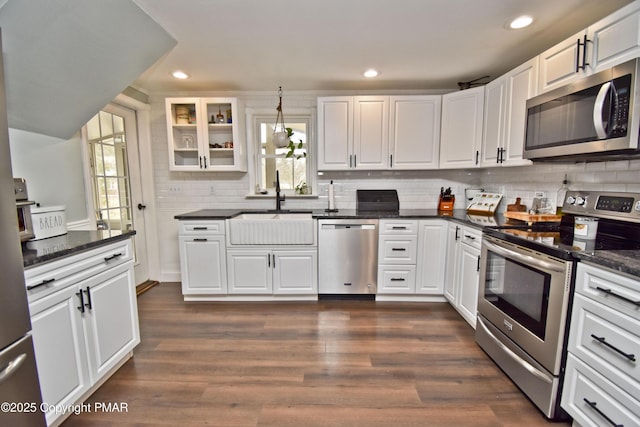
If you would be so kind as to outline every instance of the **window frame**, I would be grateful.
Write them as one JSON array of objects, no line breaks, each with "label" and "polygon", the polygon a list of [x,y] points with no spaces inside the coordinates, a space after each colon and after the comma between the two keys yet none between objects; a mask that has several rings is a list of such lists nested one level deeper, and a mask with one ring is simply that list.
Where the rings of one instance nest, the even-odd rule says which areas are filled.
[{"label": "window frame", "polygon": [[[260,183],[261,170],[260,161],[261,144],[259,130],[259,123],[268,120],[275,123],[277,112],[274,108],[247,108],[245,113],[246,121],[249,181],[248,197],[257,197],[272,198],[276,196],[272,192],[266,195],[259,194],[257,190]],[[285,112],[285,122],[308,121],[307,137],[306,178],[307,185],[311,187],[311,193],[304,195],[295,194],[295,190],[283,190],[287,197],[295,198],[318,197],[316,154],[316,108],[287,108]]]}]

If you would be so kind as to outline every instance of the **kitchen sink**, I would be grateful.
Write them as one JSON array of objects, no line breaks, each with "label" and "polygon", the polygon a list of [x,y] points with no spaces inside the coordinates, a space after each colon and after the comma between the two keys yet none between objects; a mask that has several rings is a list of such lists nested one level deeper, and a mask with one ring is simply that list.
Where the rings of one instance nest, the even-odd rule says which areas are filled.
[{"label": "kitchen sink", "polygon": [[308,245],[314,243],[315,228],[312,214],[308,212],[250,212],[237,215],[229,220],[229,238],[230,244],[237,245]]}]

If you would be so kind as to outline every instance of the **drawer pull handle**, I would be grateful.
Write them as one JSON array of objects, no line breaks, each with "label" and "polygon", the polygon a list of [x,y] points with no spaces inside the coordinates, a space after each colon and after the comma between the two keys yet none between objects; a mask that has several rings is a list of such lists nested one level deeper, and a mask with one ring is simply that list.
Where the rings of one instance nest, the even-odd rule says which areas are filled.
[{"label": "drawer pull handle", "polygon": [[55,281],[55,278],[51,278],[53,279],[46,279],[42,281],[42,282],[35,285],[31,285],[26,288],[29,291],[46,285]]},{"label": "drawer pull handle", "polygon": [[605,414],[599,409],[597,407],[597,402],[593,401],[593,402],[589,401],[586,397],[582,399],[594,410],[614,427],[624,427],[624,425],[622,424],[618,424],[616,423],[612,420]]},{"label": "drawer pull handle", "polygon": [[389,279],[393,282],[396,281],[405,281],[405,279],[403,278],[393,278]]},{"label": "drawer pull handle", "polygon": [[393,226],[392,229],[395,230],[406,230],[409,229],[405,226]]},{"label": "drawer pull handle", "polygon": [[206,242],[208,241],[207,238],[194,238],[193,240],[196,242]]},{"label": "drawer pull handle", "polygon": [[193,230],[197,230],[199,231],[204,230],[208,230],[208,227],[204,227],[200,226],[201,227],[193,227]]},{"label": "drawer pull handle", "polygon": [[104,260],[106,262],[108,262],[119,257],[123,255],[122,253],[117,253],[109,257],[105,257]]},{"label": "drawer pull handle", "polygon": [[464,237],[472,240],[476,240],[476,237],[469,235],[465,234]]},{"label": "drawer pull handle", "polygon": [[635,301],[621,295],[619,295],[609,289],[600,287],[601,286],[597,286],[596,289],[614,297],[618,298],[622,300],[630,303],[640,307],[640,301]]},{"label": "drawer pull handle", "polygon": [[606,341],[605,337],[599,337],[594,334],[591,334],[591,337],[600,343],[604,345],[618,353],[626,358],[631,361],[635,363],[636,359],[634,354],[626,353]]},{"label": "drawer pull handle", "polygon": [[392,251],[406,251],[406,248],[392,248]]}]

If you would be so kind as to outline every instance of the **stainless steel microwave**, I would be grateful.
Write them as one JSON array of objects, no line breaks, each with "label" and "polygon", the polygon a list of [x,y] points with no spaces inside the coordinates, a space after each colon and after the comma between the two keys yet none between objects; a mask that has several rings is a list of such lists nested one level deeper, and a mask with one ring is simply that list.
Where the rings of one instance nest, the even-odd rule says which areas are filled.
[{"label": "stainless steel microwave", "polygon": [[533,160],[603,160],[615,157],[635,157],[640,155],[638,144],[640,115],[638,84],[640,59],[635,59],[579,80],[575,82],[527,100],[527,109],[524,157]]}]

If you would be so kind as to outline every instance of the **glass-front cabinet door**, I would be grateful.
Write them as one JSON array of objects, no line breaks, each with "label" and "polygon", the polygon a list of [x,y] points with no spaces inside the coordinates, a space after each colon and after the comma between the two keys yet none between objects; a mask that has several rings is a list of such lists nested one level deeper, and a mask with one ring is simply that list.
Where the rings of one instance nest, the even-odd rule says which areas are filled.
[{"label": "glass-front cabinet door", "polygon": [[246,170],[243,154],[243,144],[239,137],[239,127],[235,120],[238,116],[236,98],[166,98],[166,107],[170,170],[179,171],[242,171]]}]

